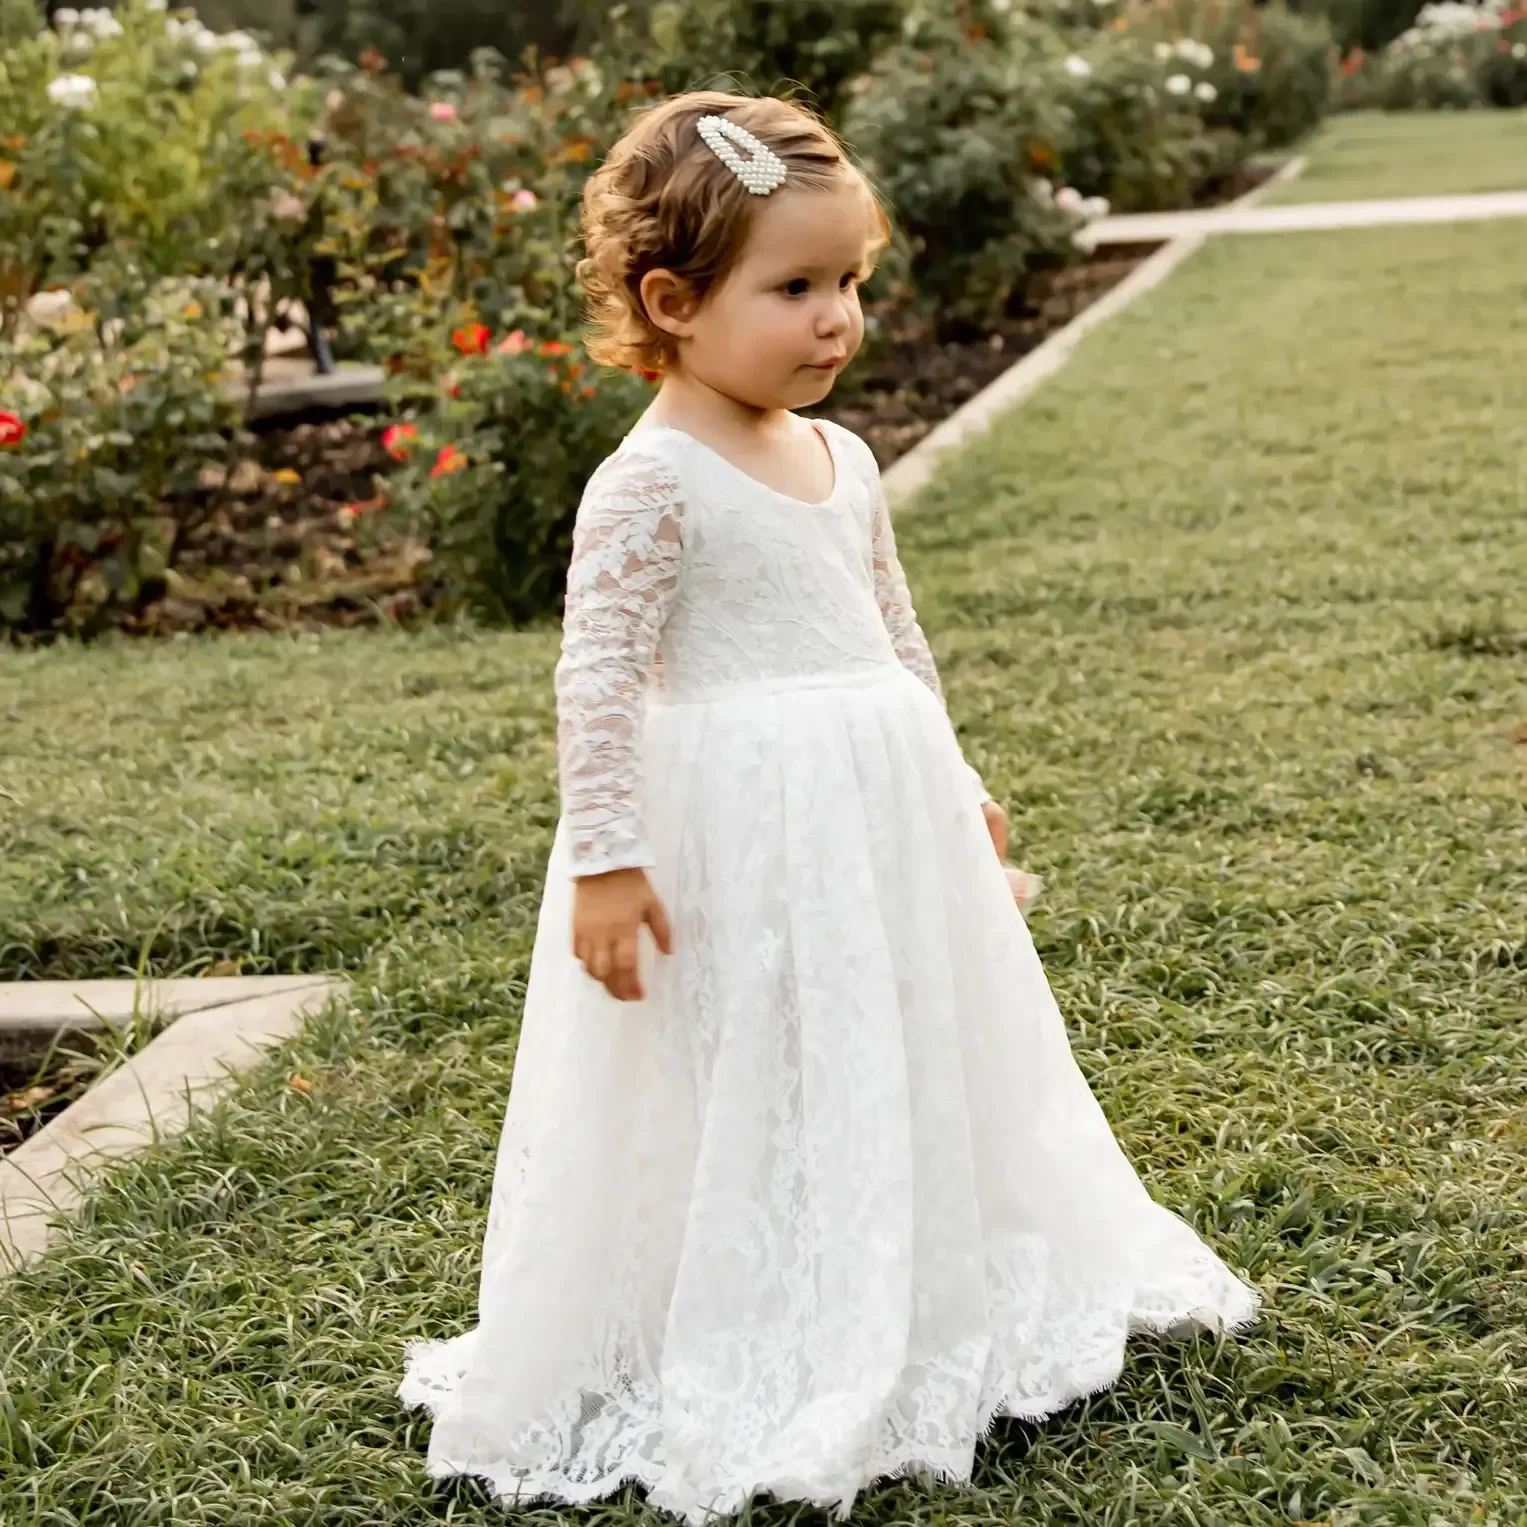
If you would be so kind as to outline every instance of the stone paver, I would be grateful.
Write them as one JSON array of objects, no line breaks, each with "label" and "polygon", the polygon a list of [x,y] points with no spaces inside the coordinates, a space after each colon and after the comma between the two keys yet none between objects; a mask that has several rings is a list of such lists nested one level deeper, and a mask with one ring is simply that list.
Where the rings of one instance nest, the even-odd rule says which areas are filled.
[{"label": "stone paver", "polygon": [[129,1022],[136,1013],[173,1018],[255,996],[296,989],[312,984],[312,976],[230,977],[136,983],[126,980],[36,981],[0,983],[0,1060],[10,1061],[41,1053],[48,1041],[63,1032],[89,1032]]},{"label": "stone paver", "polygon": [[[0,1161],[0,1276],[16,1271],[44,1252],[58,1232],[58,1222],[88,1194],[91,1179],[113,1163],[185,1128],[194,1108],[208,1106],[241,1068],[259,1060],[261,1049],[292,1036],[307,1016],[347,990],[339,978],[320,976],[154,982],[149,994],[162,1011],[182,1014],[143,1049],[89,1089],[83,1097]],[[134,982],[22,983],[0,987],[7,1015],[19,1021],[31,1009],[71,1017],[69,987],[79,1002],[91,997],[98,1013],[131,1014],[134,1000]],[[202,1006],[205,987],[221,986],[223,1000]]]},{"label": "stone paver", "polygon": [[[384,370],[377,366],[342,363],[330,374],[320,375],[309,358],[292,356],[282,367],[268,362],[262,374],[262,383],[251,405],[246,408],[246,418],[253,420],[300,412],[310,408],[340,409],[374,403],[382,398],[386,377]],[[228,391],[243,402],[247,395],[247,381],[242,384],[235,376],[228,384]]]},{"label": "stone paver", "polygon": [[1276,233],[1461,222],[1527,216],[1527,191],[1356,202],[1316,203],[1251,207],[1240,205],[1189,212],[1123,215],[1104,218],[1086,228],[1083,240],[1090,248],[1109,243],[1151,242],[1195,235]]}]

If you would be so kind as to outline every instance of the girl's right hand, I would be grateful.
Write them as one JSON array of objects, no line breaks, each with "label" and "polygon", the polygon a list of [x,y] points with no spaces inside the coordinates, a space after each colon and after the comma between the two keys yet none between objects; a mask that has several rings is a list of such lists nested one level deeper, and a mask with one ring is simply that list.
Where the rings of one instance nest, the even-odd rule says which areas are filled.
[{"label": "girl's right hand", "polygon": [[644,995],[638,969],[641,927],[644,923],[651,928],[657,947],[665,954],[672,954],[672,935],[666,912],[643,869],[630,867],[575,879],[573,918],[573,951],[588,973],[619,1000],[641,1000]]}]

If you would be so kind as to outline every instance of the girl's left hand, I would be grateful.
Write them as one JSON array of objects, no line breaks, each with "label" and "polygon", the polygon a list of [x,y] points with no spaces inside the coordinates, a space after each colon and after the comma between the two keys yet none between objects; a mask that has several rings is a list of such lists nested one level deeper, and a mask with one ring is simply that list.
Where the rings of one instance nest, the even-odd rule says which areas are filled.
[{"label": "girl's left hand", "polygon": [[1008,826],[1005,811],[994,801],[985,801],[981,809],[999,861],[1005,861],[1008,847]]}]

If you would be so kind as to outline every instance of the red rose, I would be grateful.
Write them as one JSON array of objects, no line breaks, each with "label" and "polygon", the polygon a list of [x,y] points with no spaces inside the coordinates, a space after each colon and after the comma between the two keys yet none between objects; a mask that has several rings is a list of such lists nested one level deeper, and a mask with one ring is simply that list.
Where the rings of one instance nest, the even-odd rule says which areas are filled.
[{"label": "red rose", "polygon": [[401,462],[407,459],[412,443],[417,437],[417,427],[411,423],[401,423],[390,426],[384,431],[381,438],[382,446],[395,461]]},{"label": "red rose", "polygon": [[8,410],[0,410],[0,448],[18,447],[25,438],[28,431],[27,426],[18,414]]},{"label": "red rose", "polygon": [[522,329],[516,329],[505,336],[496,348],[499,354],[518,355],[532,348],[532,344]]},{"label": "red rose", "polygon": [[465,355],[474,354],[487,354],[491,336],[489,328],[481,323],[472,323],[456,330],[452,335],[452,343],[459,352]]},{"label": "red rose", "polygon": [[572,347],[560,341],[545,341],[539,347],[539,352],[542,356],[553,357],[559,357],[572,353]]},{"label": "red rose", "polygon": [[449,444],[441,447],[430,473],[431,478],[439,478],[461,470],[468,465],[467,457],[454,445]]}]

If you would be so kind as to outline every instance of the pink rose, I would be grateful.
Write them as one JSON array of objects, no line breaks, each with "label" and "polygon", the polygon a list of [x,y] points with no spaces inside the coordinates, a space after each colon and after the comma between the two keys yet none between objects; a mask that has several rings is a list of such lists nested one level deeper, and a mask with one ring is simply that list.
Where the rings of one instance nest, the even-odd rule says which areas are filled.
[{"label": "pink rose", "polygon": [[533,191],[522,188],[514,193],[511,203],[515,211],[530,211],[535,209],[538,204],[538,199]]},{"label": "pink rose", "polygon": [[436,101],[430,104],[429,113],[432,120],[439,122],[446,122],[455,121],[458,116],[457,108],[452,102]]}]

